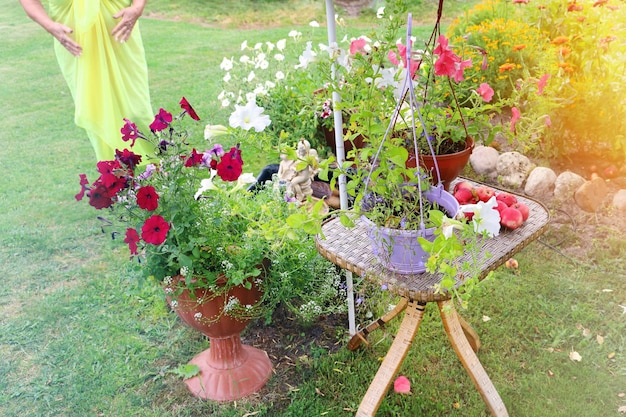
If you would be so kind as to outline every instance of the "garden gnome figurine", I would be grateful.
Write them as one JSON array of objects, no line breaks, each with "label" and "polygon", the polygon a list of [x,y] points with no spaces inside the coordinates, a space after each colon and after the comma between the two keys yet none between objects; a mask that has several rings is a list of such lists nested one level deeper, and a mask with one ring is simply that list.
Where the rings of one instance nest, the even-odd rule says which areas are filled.
[{"label": "garden gnome figurine", "polygon": [[[301,202],[306,200],[313,192],[311,185],[315,172],[311,164],[311,157],[317,161],[317,152],[310,147],[310,143],[306,139],[301,139],[298,143],[296,152],[299,160],[288,160],[285,155],[281,155],[282,160],[279,166],[278,178],[281,182],[286,184],[287,190],[287,195],[292,197]],[[297,170],[297,164],[304,162],[309,162],[303,169]]]}]

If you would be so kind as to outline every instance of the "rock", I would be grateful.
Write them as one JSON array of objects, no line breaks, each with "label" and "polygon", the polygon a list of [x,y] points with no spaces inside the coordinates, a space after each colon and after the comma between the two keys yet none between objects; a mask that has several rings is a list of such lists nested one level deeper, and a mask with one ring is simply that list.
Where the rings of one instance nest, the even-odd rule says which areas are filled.
[{"label": "rock", "polygon": [[566,201],[572,198],[575,191],[586,181],[583,177],[570,171],[565,171],[558,176],[555,182],[554,195],[555,199],[560,202]]},{"label": "rock", "polygon": [[607,195],[608,191],[605,181],[601,178],[596,178],[592,180],[584,182],[576,191],[574,195],[574,199],[577,205],[582,209],[588,212],[596,212],[603,202]]},{"label": "rock", "polygon": [[619,210],[623,212],[626,212],[626,189],[620,189],[614,196],[612,201],[612,205]]},{"label": "rock", "polygon": [[499,155],[497,163],[497,174],[502,185],[506,187],[516,188],[521,187],[530,172],[534,166],[532,162],[525,156],[517,152],[506,152]]},{"label": "rock", "polygon": [[524,190],[527,195],[538,198],[542,200],[550,200],[554,195],[554,190],[557,177],[556,173],[552,169],[545,167],[537,167],[532,170],[526,181],[525,188]]},{"label": "rock", "polygon": [[495,148],[480,145],[480,146],[475,147],[470,157],[469,161],[472,168],[477,174],[495,178],[497,171],[497,164],[499,153]]}]

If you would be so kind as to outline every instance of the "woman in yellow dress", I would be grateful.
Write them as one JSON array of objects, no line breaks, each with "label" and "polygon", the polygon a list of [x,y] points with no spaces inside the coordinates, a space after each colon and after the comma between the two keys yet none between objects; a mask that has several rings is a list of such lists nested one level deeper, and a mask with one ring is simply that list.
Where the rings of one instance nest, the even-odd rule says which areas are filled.
[{"label": "woman in yellow dress", "polygon": [[[115,150],[131,149],[130,144],[122,141],[121,129],[126,118],[137,124],[139,129],[146,131],[154,116],[151,106],[148,83],[148,74],[141,34],[136,21],[142,14],[147,0],[48,0],[47,12],[40,0],[19,0],[28,16],[56,38],[55,51],[62,73],[69,87],[75,103],[75,123],[86,130],[98,160],[112,160],[115,156]],[[137,141],[132,151],[143,156],[142,163],[146,164],[148,156],[155,154],[146,141]]]}]

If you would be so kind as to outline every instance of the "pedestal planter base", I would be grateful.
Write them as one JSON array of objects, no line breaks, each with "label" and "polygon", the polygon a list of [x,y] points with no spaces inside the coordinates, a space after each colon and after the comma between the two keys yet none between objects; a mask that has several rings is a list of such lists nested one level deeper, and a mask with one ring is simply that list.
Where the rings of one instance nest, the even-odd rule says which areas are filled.
[{"label": "pedestal planter base", "polygon": [[210,348],[202,352],[192,359],[189,364],[197,365],[200,369],[199,375],[184,381],[193,395],[203,399],[218,401],[231,401],[243,398],[260,390],[269,379],[272,373],[272,363],[265,352],[250,346],[242,345],[238,334],[224,339],[210,338]]}]

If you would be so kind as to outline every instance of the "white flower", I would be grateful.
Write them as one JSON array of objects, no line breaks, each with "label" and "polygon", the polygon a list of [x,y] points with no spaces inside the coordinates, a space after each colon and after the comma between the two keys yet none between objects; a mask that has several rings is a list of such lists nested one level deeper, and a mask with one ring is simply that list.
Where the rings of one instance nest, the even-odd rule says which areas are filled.
[{"label": "white flower", "polygon": [[242,55],[239,60],[241,63],[246,64],[250,62],[251,60],[249,56],[247,55]]},{"label": "white flower", "polygon": [[225,56],[220,64],[220,68],[225,71],[230,71],[233,67],[233,58],[229,59],[228,60]]},{"label": "white flower", "polygon": [[374,83],[376,87],[380,89],[384,89],[388,87],[397,88],[398,84],[395,78],[397,71],[397,69],[393,67],[389,68],[383,68],[380,72],[380,77],[375,79]]},{"label": "white flower", "polygon": [[264,108],[259,106],[251,99],[245,106],[235,105],[235,111],[229,116],[229,125],[234,128],[239,127],[247,131],[254,127],[256,132],[262,132],[271,122],[269,116],[263,114]]},{"label": "white flower", "polygon": [[276,43],[276,47],[279,51],[283,51],[285,49],[286,45],[286,39],[281,39]]},{"label": "white flower", "polygon": [[225,126],[221,125],[216,125],[206,124],[204,132],[204,136],[205,140],[210,140],[216,137],[224,135],[228,133],[228,129]]},{"label": "white flower", "polygon": [[474,213],[472,220],[474,231],[479,233],[486,232],[489,237],[499,236],[500,227],[500,213],[494,208],[498,205],[494,195],[486,202],[481,201],[476,204],[465,205],[461,206],[461,211],[465,213]]},{"label": "white flower", "polygon": [[248,48],[247,41],[248,40],[244,40],[241,44],[241,48],[240,48],[242,51]]},{"label": "white flower", "polygon": [[267,80],[264,85],[265,85],[266,90],[270,90],[273,89],[276,85],[275,83],[269,80]]},{"label": "white flower", "polygon": [[283,54],[279,53],[278,53],[274,55],[274,59],[277,61],[281,62],[285,60],[285,56]]},{"label": "white flower", "polygon": [[376,16],[380,19],[384,17],[384,13],[385,7],[383,6],[384,7],[379,7],[377,10]]},{"label": "white flower", "polygon": [[230,106],[230,100],[228,99],[225,99],[221,100],[221,105],[224,109],[225,108]]},{"label": "white flower", "polygon": [[227,83],[231,80],[231,76],[230,72],[227,72],[223,78],[223,80],[226,84]]},{"label": "white flower", "polygon": [[310,22],[309,21],[309,26],[315,28],[319,28],[320,26],[318,22],[314,20]]},{"label": "white flower", "polygon": [[266,44],[268,52],[271,52],[275,47],[275,46],[272,42],[268,41],[266,41]]},{"label": "white flower", "polygon": [[281,80],[285,79],[285,74],[281,71],[277,71],[275,76],[276,80]]},{"label": "white flower", "polygon": [[201,185],[197,192],[195,193],[194,197],[196,200],[206,191],[212,190],[216,190],[218,189],[213,183],[213,179],[216,175],[218,171],[211,169],[211,174],[210,178],[201,180]]},{"label": "white flower", "polygon": [[294,67],[294,68],[298,69],[299,68],[306,68],[310,63],[314,62],[315,58],[318,55],[312,49],[312,43],[313,42],[309,41],[306,44],[306,48],[303,52],[299,58],[299,64]]},{"label": "white flower", "polygon": [[252,184],[257,182],[256,177],[251,173],[242,173],[237,180],[237,184],[230,190],[230,194],[231,193],[235,192],[243,188],[249,184]]},{"label": "white flower", "polygon": [[262,48],[263,44],[260,42],[259,42],[255,44],[254,49],[255,50],[260,50]]},{"label": "white flower", "polygon": [[256,64],[256,67],[261,69],[264,70],[268,68],[269,67],[269,63],[268,61],[264,59]]},{"label": "white flower", "polygon": [[301,37],[302,33],[298,31],[294,30],[293,30],[289,32],[288,36],[294,39],[294,40],[300,37]]},{"label": "white flower", "polygon": [[451,238],[454,232],[454,229],[462,230],[463,229],[463,225],[460,221],[451,219],[445,216],[443,216],[442,223],[442,233],[446,239]]},{"label": "white flower", "polygon": [[201,319],[202,317],[202,313],[200,312],[198,312],[194,314],[194,319],[197,320]]},{"label": "white flower", "polygon": [[247,92],[245,95],[245,100],[240,100],[237,102],[241,102],[245,101],[247,103],[253,101],[251,102],[255,102],[256,100],[256,94],[253,90],[252,92]]},{"label": "white flower", "polygon": [[256,77],[256,73],[255,75],[254,71],[250,71],[250,72],[246,78],[246,81],[249,82],[253,81]]}]

